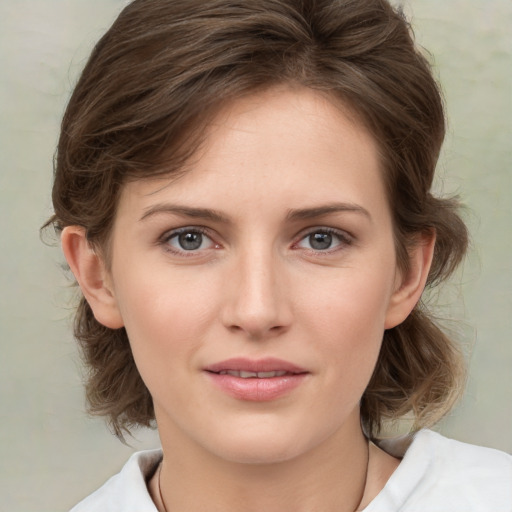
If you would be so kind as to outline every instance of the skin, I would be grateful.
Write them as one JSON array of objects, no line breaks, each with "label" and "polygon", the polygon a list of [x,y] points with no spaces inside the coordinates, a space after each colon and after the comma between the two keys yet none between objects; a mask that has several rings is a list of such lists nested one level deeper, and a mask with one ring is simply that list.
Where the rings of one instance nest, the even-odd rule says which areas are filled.
[{"label": "skin", "polygon": [[[434,239],[424,241],[411,251],[411,270],[404,276],[397,269],[391,216],[375,141],[353,115],[312,90],[279,88],[232,102],[220,113],[208,132],[206,145],[191,164],[191,170],[179,179],[138,181],[124,185],[111,239],[111,267],[87,245],[82,227],[66,227],[61,239],[66,257],[98,321],[111,328],[126,327],[138,369],[152,395],[164,454],[161,476],[162,495],[167,510],[239,510],[352,511],[365,506],[381,489],[399,462],[371,444],[366,486],[368,445],[360,427],[359,402],[373,372],[384,331],[402,322],[420,298],[432,256]],[[213,385],[204,367],[234,357],[257,359],[276,356],[308,371],[300,385],[284,396],[265,402],[246,401],[231,396]],[[181,232],[203,237],[198,249],[183,250],[176,229]],[[319,249],[310,235],[316,233],[331,246]],[[155,480],[149,486],[157,496]]]}]

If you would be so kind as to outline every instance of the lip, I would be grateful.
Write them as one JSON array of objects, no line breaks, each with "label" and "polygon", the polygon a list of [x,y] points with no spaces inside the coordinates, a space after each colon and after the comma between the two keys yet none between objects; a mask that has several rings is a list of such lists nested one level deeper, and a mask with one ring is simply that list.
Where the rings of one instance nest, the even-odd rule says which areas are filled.
[{"label": "lip", "polygon": [[[301,384],[309,374],[307,370],[287,361],[274,358],[268,358],[257,360],[242,358],[233,358],[206,366],[204,371],[212,383],[225,393],[235,398],[246,401],[263,402],[275,400],[290,393]],[[228,371],[238,372],[242,371],[255,373],[264,372],[287,372],[283,375],[264,378],[253,377],[245,378],[224,373]]]},{"label": "lip", "polygon": [[260,372],[281,371],[285,371],[292,374],[307,373],[307,370],[287,361],[275,358],[267,358],[256,360],[245,358],[233,358],[213,364],[204,368],[205,371],[216,373],[229,370],[238,371]]}]

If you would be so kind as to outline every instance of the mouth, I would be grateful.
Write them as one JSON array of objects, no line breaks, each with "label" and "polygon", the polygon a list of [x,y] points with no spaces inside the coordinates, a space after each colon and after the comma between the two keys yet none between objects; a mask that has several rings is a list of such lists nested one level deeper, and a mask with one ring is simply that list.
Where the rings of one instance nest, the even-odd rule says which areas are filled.
[{"label": "mouth", "polygon": [[306,369],[300,367],[288,361],[275,358],[267,358],[255,360],[246,358],[232,358],[227,360],[212,364],[204,368],[204,370],[213,373],[232,376],[242,378],[266,378],[281,377],[287,375],[294,375],[298,374],[309,373]]},{"label": "mouth", "polygon": [[209,365],[204,370],[216,387],[225,393],[239,400],[258,402],[271,401],[289,394],[302,383],[310,372],[287,361],[271,358],[256,360],[241,358],[236,358]]},{"label": "mouth", "polygon": [[213,372],[222,375],[229,375],[245,379],[250,378],[260,378],[258,379],[266,378],[281,377],[285,375],[294,375],[286,371],[277,371],[259,372],[255,372],[240,370],[241,371],[235,370],[223,370],[219,372]]}]

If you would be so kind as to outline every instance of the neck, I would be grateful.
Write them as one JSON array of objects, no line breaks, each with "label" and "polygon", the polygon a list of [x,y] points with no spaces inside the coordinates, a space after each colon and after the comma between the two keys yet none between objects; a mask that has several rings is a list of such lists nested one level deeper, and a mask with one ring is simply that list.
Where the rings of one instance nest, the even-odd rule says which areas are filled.
[{"label": "neck", "polygon": [[289,460],[271,463],[247,464],[222,459],[174,436],[167,436],[161,431],[164,459],[159,476],[161,495],[166,511],[185,510],[192,512],[207,510],[211,512],[244,510],[248,512],[293,510],[297,512],[320,510],[327,512],[354,512],[361,504],[365,492],[369,452],[368,444],[358,425],[335,433],[318,446]]}]

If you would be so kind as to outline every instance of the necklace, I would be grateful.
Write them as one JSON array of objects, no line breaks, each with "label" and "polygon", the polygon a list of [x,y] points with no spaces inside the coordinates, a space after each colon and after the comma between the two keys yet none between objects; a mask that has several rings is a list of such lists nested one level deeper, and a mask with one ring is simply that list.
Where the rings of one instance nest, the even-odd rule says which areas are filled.
[{"label": "necklace", "polygon": [[161,470],[163,461],[159,463],[158,470],[158,475],[157,480],[158,488],[158,492],[160,504],[163,509],[163,510],[159,512],[167,512],[167,511],[163,498],[161,490],[161,482],[160,484],[161,476]]},{"label": "necklace", "polygon": [[[368,438],[366,443],[367,449],[367,455],[365,475],[364,481],[363,488],[360,500],[354,512],[357,512],[361,510],[360,508],[365,495],[367,485],[368,477],[370,462],[370,441]],[[162,462],[159,463],[158,470],[157,481],[158,491],[158,495],[160,503],[162,510],[159,512],[167,512],[161,489],[161,474]]]},{"label": "necklace", "polygon": [[[370,464],[370,446],[371,442],[369,438],[367,438],[367,440],[366,444],[367,450],[366,467],[364,480],[363,487],[360,500],[354,512],[357,512],[362,511],[361,506],[366,493],[366,489],[368,481],[368,477]],[[164,512],[168,512],[166,511],[164,510]]]}]

